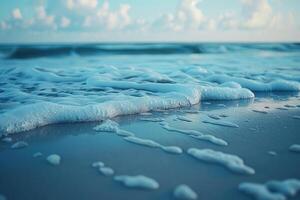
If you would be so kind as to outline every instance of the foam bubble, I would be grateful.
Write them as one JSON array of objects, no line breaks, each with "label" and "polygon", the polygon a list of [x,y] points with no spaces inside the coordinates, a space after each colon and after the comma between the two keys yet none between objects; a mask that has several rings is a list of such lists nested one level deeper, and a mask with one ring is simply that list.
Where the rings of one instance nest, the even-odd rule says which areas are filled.
[{"label": "foam bubble", "polygon": [[199,140],[208,141],[212,143],[217,145],[224,146],[228,145],[228,143],[224,140],[222,139],[209,134],[204,134],[196,130],[190,130],[178,129],[171,126],[166,122],[161,122],[161,126],[165,129],[172,132],[176,132],[184,134],[197,139]]},{"label": "foam bubble", "polygon": [[165,151],[169,153],[178,154],[182,154],[183,152],[183,151],[180,147],[174,146],[161,146],[161,148]]},{"label": "foam bubble", "polygon": [[220,83],[225,83],[229,81],[233,81],[239,84],[244,88],[248,88],[252,91],[259,91],[263,92],[270,91],[299,91],[300,89],[300,85],[299,83],[294,81],[278,80],[272,81],[268,83],[262,83],[258,81],[245,78],[234,77],[225,75],[213,75],[207,78],[209,79],[207,80]]},{"label": "foam bubble", "polygon": [[285,200],[288,198],[286,197],[291,197],[295,196],[300,189],[300,180],[296,179],[288,179],[281,181],[273,180],[269,181],[264,184],[254,183],[250,183],[246,182],[239,185],[239,190],[253,197],[258,200],[264,199],[273,200]]},{"label": "foam bubble", "polygon": [[93,128],[95,131],[104,132],[115,132],[113,133],[117,132],[119,126],[120,125],[116,122],[108,119],[104,121],[104,122],[97,126]]},{"label": "foam bubble", "polygon": [[176,154],[180,154],[184,151],[179,147],[175,146],[165,146],[156,142],[152,140],[147,139],[143,139],[135,136],[124,137],[125,140],[136,144],[153,148],[160,148],[164,151],[170,153]]},{"label": "foam bubble", "polygon": [[184,116],[178,115],[177,115],[176,119],[181,120],[179,121],[192,122],[192,120]]},{"label": "foam bubble", "polygon": [[235,128],[239,128],[240,127],[236,124],[232,122],[221,120],[203,120],[202,122],[211,124],[216,125],[222,126]]},{"label": "foam bubble", "polygon": [[110,176],[114,174],[114,170],[112,168],[108,167],[105,167],[103,166],[99,168],[99,170],[102,174],[106,176]]},{"label": "foam bubble", "polygon": [[293,152],[297,152],[300,153],[300,144],[292,144],[289,148],[289,150]]},{"label": "foam bubble", "polygon": [[59,155],[55,154],[53,154],[49,155],[46,159],[48,162],[50,164],[54,166],[55,166],[59,165],[61,161],[61,157]]},{"label": "foam bubble", "polygon": [[150,117],[152,118],[149,117],[147,118],[138,118],[142,121],[156,122],[161,122],[165,120],[162,118],[160,118],[156,117],[158,118]]},{"label": "foam bubble", "polygon": [[28,146],[28,143],[24,141],[19,141],[15,143],[10,147],[13,149],[17,149],[24,148]]},{"label": "foam bubble", "polygon": [[213,114],[208,114],[207,116],[213,119],[217,120],[222,119],[218,116]]},{"label": "foam bubble", "polygon": [[273,151],[268,151],[268,154],[272,156],[276,156],[277,154],[277,152]]},{"label": "foam bubble", "polygon": [[161,146],[160,144],[152,140],[139,138],[134,136],[131,136],[123,138],[127,141],[137,144],[150,147],[155,148],[157,148]]},{"label": "foam bubble", "polygon": [[104,163],[100,161],[97,161],[92,163],[92,167],[95,168],[104,167]]},{"label": "foam bubble", "polygon": [[133,188],[148,189],[152,190],[160,188],[159,187],[159,183],[155,180],[151,178],[147,177],[143,175],[132,176],[126,175],[122,175],[120,176],[115,176],[114,179],[115,180],[119,182],[121,182],[127,187]]},{"label": "foam bubble", "polygon": [[12,138],[10,137],[4,137],[4,139],[3,137],[1,141],[7,143],[11,143],[12,142]]},{"label": "foam bubble", "polygon": [[39,157],[41,157],[43,154],[41,152],[37,152],[33,154],[33,156],[34,158]]},{"label": "foam bubble", "polygon": [[285,196],[281,194],[275,193],[273,193],[266,188],[265,185],[261,184],[253,183],[241,183],[239,186],[239,190],[251,196],[255,199],[258,200],[262,200],[266,199],[267,200],[286,200]]},{"label": "foam bubble", "polygon": [[275,192],[280,193],[286,196],[295,196],[296,194],[300,189],[300,180],[294,179],[286,179],[288,180],[281,181],[277,181],[275,180],[267,182],[266,185],[270,190]]},{"label": "foam bubble", "polygon": [[196,192],[191,189],[188,185],[182,184],[180,185],[179,185],[175,188],[174,193],[173,192],[175,198],[177,199],[188,200],[193,200],[198,198],[198,196]]},{"label": "foam bubble", "polygon": [[291,117],[295,119],[300,119],[300,116],[299,115],[295,115]]},{"label": "foam bubble", "polygon": [[210,149],[201,149],[191,148],[186,152],[197,159],[208,162],[220,164],[233,172],[244,174],[248,174],[251,175],[255,173],[254,169],[244,164],[244,161],[239,157],[235,155],[224,153],[219,151],[215,151]]}]

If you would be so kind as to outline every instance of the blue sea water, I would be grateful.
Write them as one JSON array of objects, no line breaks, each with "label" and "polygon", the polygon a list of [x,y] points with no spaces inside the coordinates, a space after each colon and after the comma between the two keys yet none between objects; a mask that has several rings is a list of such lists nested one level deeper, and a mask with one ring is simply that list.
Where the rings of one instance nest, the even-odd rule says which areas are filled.
[{"label": "blue sea water", "polygon": [[[295,43],[154,43],[136,44],[116,43],[112,44],[0,45],[0,194],[11,199],[174,199],[173,192],[175,187],[180,184],[188,184],[198,195],[200,199],[251,199],[238,188],[243,181],[261,184],[274,180],[298,179],[293,187],[298,187],[300,176],[298,168],[300,161],[299,153],[290,151],[289,147],[293,144],[299,144],[300,74],[300,44]],[[90,165],[96,161],[102,161],[114,170],[115,175],[145,175],[156,180],[160,187],[153,191],[126,188],[118,182],[114,181],[114,176],[105,176]],[[224,161],[207,162],[195,159],[188,152],[190,148],[209,149],[226,153]],[[60,165],[52,166],[47,163],[47,155],[58,154],[62,159]],[[98,132],[94,129],[108,118],[113,120],[104,132]],[[18,141],[25,141],[30,145],[19,150],[10,148]],[[130,133],[135,136],[134,143],[118,133]],[[164,148],[170,146],[176,149],[177,154],[168,153]],[[237,161],[228,167],[224,162],[232,163],[232,159]],[[295,200],[299,198],[299,194],[287,199]],[[31,157],[38,152],[42,152],[40,157]],[[3,140],[11,137],[12,143]],[[239,156],[243,163],[233,156]]]},{"label": "blue sea water", "polygon": [[280,92],[298,92],[300,88],[300,43],[232,43],[150,43],[138,44],[114,43],[112,44],[96,44],[16,45],[0,45],[0,58],[0,134],[12,133],[29,130],[37,127],[55,123],[95,121],[122,115],[133,114],[156,110],[183,107],[197,104],[201,101],[214,100],[226,100],[249,99],[253,98],[261,93]]},{"label": "blue sea water", "polygon": [[1,82],[0,101],[0,127],[1,133],[13,133],[32,129],[44,125],[65,122],[77,122],[101,120],[121,115],[132,114],[161,109],[167,109],[198,104],[200,101],[211,100],[228,100],[254,98],[256,92],[267,92],[282,91],[297,92],[300,88],[300,76],[299,63],[300,47],[299,43],[275,44],[220,44],[216,43],[200,44],[170,44],[159,43],[155,44],[93,44],[71,45],[1,45],[0,50],[1,54],[0,67]]}]

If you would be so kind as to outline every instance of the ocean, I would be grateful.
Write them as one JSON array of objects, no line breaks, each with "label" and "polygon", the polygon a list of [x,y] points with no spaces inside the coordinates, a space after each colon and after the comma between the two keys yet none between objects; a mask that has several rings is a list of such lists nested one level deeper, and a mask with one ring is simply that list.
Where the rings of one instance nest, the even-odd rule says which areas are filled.
[{"label": "ocean", "polygon": [[187,199],[231,199],[246,200],[252,197],[260,199],[299,199],[300,179],[300,138],[299,134],[300,126],[300,43],[102,43],[100,44],[48,44],[0,45],[0,199],[129,199],[134,200],[149,199],[175,199],[180,197]]},{"label": "ocean", "polygon": [[2,133],[10,133],[28,130],[45,125],[66,122],[73,122],[96,121],[121,115],[134,114],[161,109],[167,109],[193,105],[197,104],[201,101],[214,100],[226,100],[249,99],[254,98],[256,92],[299,92],[300,70],[299,72],[300,48],[299,43],[273,44],[249,44],[245,43],[223,44],[214,43],[202,44],[186,44],[158,43],[156,44],[96,44],[66,45],[4,45],[0,47],[1,58],[0,63],[1,84],[0,111],[0,129]]}]

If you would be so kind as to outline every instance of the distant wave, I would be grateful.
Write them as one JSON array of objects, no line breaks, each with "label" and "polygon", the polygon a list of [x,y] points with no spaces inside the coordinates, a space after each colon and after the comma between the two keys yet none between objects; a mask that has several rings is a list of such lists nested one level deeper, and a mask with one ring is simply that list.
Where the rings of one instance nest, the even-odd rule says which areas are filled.
[{"label": "distant wave", "polygon": [[119,43],[121,44],[114,43],[116,44],[93,44],[85,45],[87,44],[77,45],[22,45],[16,46],[4,45],[0,46],[0,53],[2,58],[11,59],[29,59],[47,57],[61,57],[73,55],[83,56],[100,55],[157,55],[180,54],[198,54],[221,53],[252,51],[264,51],[287,52],[300,51],[300,43],[275,43],[273,44],[269,43],[265,44],[261,43],[202,43],[161,43],[127,44]]}]

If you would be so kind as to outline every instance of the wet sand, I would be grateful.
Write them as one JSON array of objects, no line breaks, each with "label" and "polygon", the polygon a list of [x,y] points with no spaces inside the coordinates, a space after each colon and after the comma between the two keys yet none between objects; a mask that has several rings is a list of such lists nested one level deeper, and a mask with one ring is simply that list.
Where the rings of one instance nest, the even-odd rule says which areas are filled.
[{"label": "wet sand", "polygon": [[[164,145],[177,146],[183,149],[184,153],[179,155],[166,153],[156,148],[151,148],[127,142],[121,137],[113,133],[96,132],[92,129],[100,122],[69,124],[60,124],[42,127],[31,131],[13,135],[13,143],[0,142],[0,194],[4,195],[8,200],[21,199],[129,199],[174,199],[172,194],[175,187],[180,184],[188,184],[198,195],[199,199],[233,199],[246,200],[251,198],[238,190],[239,182],[252,182],[263,183],[269,180],[284,180],[290,178],[300,179],[300,154],[289,151],[289,146],[293,144],[300,144],[300,120],[293,116],[300,116],[299,96],[290,98],[284,99],[259,98],[253,101],[206,102],[188,109],[191,110],[199,110],[199,113],[188,113],[186,108],[175,111],[158,112],[150,116],[136,115],[119,117],[115,119],[123,130],[129,131],[141,138],[153,140]],[[188,148],[209,148],[215,150],[237,155],[243,159],[245,163],[255,169],[255,175],[237,174],[220,165],[197,160],[186,153]],[[161,186],[156,190],[146,190],[127,188],[113,180],[113,176],[104,176],[90,165],[96,161],[101,161],[114,170],[116,175],[136,175],[141,174],[155,179]],[[213,135],[226,141],[229,146],[220,146],[204,141],[198,140],[183,134],[168,131],[162,128],[159,122],[142,121],[139,119],[148,117],[161,117],[171,125],[179,129],[190,129]],[[239,128],[220,126],[202,122],[206,120],[213,120],[208,115],[222,116],[220,120],[225,120],[237,124]],[[51,154],[59,154],[62,159],[60,165],[52,166],[46,161],[46,157]],[[21,149],[11,149],[10,146],[16,141],[22,140],[28,142],[29,146]],[[178,115],[184,116],[193,122],[178,120]],[[34,158],[33,155],[37,152],[42,152],[42,156]],[[277,155],[270,155],[268,151],[275,151]],[[295,198],[288,198],[293,200],[300,198],[300,193]]]}]

